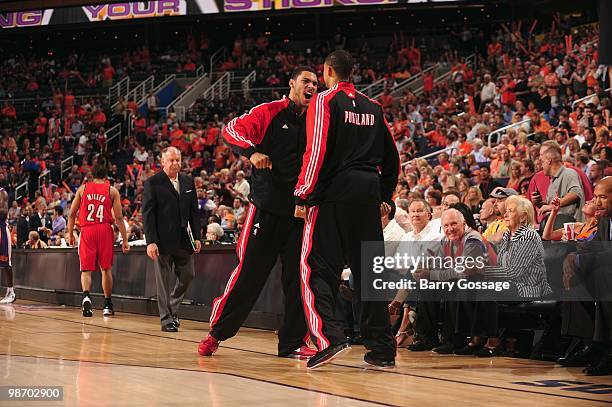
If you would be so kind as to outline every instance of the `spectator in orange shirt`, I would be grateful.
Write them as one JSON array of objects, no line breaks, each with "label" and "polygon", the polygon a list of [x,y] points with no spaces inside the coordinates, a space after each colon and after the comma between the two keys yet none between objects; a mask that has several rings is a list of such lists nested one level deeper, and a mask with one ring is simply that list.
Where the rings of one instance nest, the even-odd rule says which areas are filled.
[{"label": "spectator in orange shirt", "polygon": [[220,131],[218,127],[216,126],[211,122],[209,122],[207,126],[206,133],[206,145],[211,147],[216,145],[217,144]]},{"label": "spectator in orange shirt", "polygon": [[5,104],[1,112],[3,117],[5,117],[9,119],[14,120],[16,119],[16,109],[11,105],[7,102],[5,102]]},{"label": "spectator in orange shirt", "polygon": [[67,90],[66,95],[64,99],[65,109],[66,114],[70,115],[74,113],[75,100],[75,96],[73,94],[71,90]]},{"label": "spectator in orange shirt", "polygon": [[183,68],[184,71],[189,72],[195,72],[196,68],[196,67],[195,63],[191,60],[188,60],[185,64]]},{"label": "spectator in orange shirt", "polygon": [[459,132],[459,151],[461,155],[466,157],[469,156],[473,149],[472,143],[471,143],[467,140],[467,136],[463,132]]},{"label": "spectator in orange shirt", "polygon": [[389,89],[385,89],[383,93],[384,94],[380,96],[379,100],[383,108],[384,109],[392,107],[393,105],[394,100],[390,93]]},{"label": "spectator in orange shirt", "polygon": [[103,78],[103,79],[102,83],[103,87],[109,87],[113,85],[113,79],[115,74],[115,70],[111,64],[109,63],[104,67],[102,72]]},{"label": "spectator in orange shirt", "polygon": [[96,128],[97,128],[101,127],[105,125],[107,119],[105,114],[101,109],[97,109],[92,118],[93,123]]},{"label": "spectator in orange shirt", "polygon": [[534,111],[530,113],[531,119],[531,123],[533,130],[535,133],[539,133],[548,134],[549,130],[551,129],[551,125],[543,118],[540,115],[537,111]]}]

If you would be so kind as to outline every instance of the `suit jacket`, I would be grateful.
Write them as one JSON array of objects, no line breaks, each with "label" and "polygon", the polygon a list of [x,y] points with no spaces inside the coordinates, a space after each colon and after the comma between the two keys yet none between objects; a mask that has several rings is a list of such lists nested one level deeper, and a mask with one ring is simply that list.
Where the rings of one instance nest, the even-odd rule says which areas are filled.
[{"label": "suit jacket", "polygon": [[580,254],[580,267],[583,272],[606,266],[610,268],[610,259],[612,259],[612,245],[610,237],[610,217],[602,217],[598,223],[597,233],[592,242],[588,245],[589,249],[588,253]]},{"label": "suit jacket", "polygon": [[[48,235],[44,232],[38,230],[38,228],[43,226],[41,219],[38,213],[34,213],[33,215],[29,217],[29,231],[38,231],[41,240],[47,243],[48,239]],[[45,215],[44,220],[45,218],[45,227],[51,229],[52,229],[52,219],[49,215]]]},{"label": "suit jacket", "polygon": [[193,179],[189,176],[184,174],[179,174],[179,181],[180,195],[175,189],[166,173],[162,171],[146,179],[144,186],[142,209],[142,213],[145,235],[147,244],[156,243],[159,249],[160,255],[170,255],[182,250],[193,251],[187,233],[187,224],[189,223],[195,240],[200,240],[200,223],[196,190]]},{"label": "suit jacket", "polygon": [[21,248],[26,241],[30,238],[28,237],[30,229],[29,218],[24,216],[20,216],[17,223],[17,248]]}]

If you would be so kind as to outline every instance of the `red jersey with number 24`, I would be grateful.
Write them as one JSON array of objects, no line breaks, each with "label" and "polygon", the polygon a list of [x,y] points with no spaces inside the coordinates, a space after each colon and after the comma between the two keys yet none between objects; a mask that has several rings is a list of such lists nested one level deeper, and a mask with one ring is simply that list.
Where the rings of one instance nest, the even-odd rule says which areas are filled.
[{"label": "red jersey with number 24", "polygon": [[82,227],[104,224],[113,224],[114,220],[112,214],[112,206],[110,192],[110,181],[101,183],[90,182],[86,183],[80,204],[79,213],[79,225]]}]

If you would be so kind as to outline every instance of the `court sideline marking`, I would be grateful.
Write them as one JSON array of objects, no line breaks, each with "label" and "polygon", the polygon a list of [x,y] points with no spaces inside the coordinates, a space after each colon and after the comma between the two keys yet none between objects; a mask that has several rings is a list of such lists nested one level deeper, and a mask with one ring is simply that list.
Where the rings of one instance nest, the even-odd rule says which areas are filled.
[{"label": "court sideline marking", "polygon": [[[406,373],[388,370],[371,369],[382,373],[413,377],[425,379],[441,381],[451,383],[490,388],[494,389],[511,391],[571,399],[589,401],[612,404],[612,401],[601,400],[560,394],[554,394],[529,390],[470,382],[452,379],[448,379],[410,373]],[[49,319],[91,326],[140,335],[192,343],[198,343],[200,342],[187,339],[170,337],[162,335],[143,332],[133,331],[126,329],[111,327],[78,321],[43,315],[34,315],[18,311],[18,313],[33,317]],[[219,346],[223,348],[257,354],[277,357],[277,355],[265,352],[246,349],[228,346]],[[333,362],[329,365],[340,366],[355,369],[364,370],[365,367],[356,366]],[[325,393],[328,394],[343,397],[351,397],[347,396],[343,396],[331,393]],[[371,401],[367,400],[356,399],[360,401]],[[305,390],[312,390],[307,388],[301,388]],[[222,372],[209,372],[212,373],[220,373]],[[291,384],[287,386],[293,387]],[[238,375],[236,377],[243,377]],[[232,373],[222,373],[226,374]]]},{"label": "court sideline marking", "polygon": [[[274,385],[320,394],[324,394],[336,397],[341,398],[384,406],[394,406],[391,404],[359,398],[352,396],[339,395],[334,393],[307,388],[288,384],[280,383],[265,379],[249,377],[227,372],[222,372],[185,368],[165,367],[149,365],[135,364],[101,361],[81,360],[65,358],[62,358],[62,361],[80,362],[116,366],[135,367],[168,370],[193,372],[197,373],[216,374],[229,376],[256,382],[261,382]],[[48,360],[58,360],[57,358],[42,356],[12,354],[0,353],[0,356],[18,357],[25,358],[36,358]]]}]

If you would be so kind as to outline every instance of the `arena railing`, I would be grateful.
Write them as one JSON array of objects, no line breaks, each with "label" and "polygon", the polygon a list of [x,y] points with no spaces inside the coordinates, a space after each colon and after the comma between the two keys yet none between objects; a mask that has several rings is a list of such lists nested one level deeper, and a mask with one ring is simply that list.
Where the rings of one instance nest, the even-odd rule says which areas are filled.
[{"label": "arena railing", "polygon": [[178,121],[181,122],[185,121],[186,115],[186,107],[184,106],[175,106],[174,109]]},{"label": "arena railing", "polygon": [[188,87],[167,106],[162,108],[158,108],[157,110],[163,113],[166,118],[168,114],[168,111],[172,108],[177,114],[177,119],[182,120],[178,116],[180,110],[184,114],[186,107],[186,105],[190,105],[192,103],[190,99],[196,100],[192,97],[192,93],[198,91],[199,88],[206,85],[202,82],[209,80],[208,74],[204,73],[200,76]]},{"label": "arena railing", "polygon": [[28,194],[29,190],[28,182],[26,181],[17,186],[15,190],[15,198],[13,198],[17,201],[24,197]]},{"label": "arena railing", "polygon": [[217,63],[226,59],[226,55],[227,51],[224,47],[220,48],[211,55],[210,60],[210,64],[209,71],[212,72],[214,71],[214,68]]},{"label": "arena railing", "polygon": [[[129,92],[126,96],[126,100],[133,99],[139,108],[145,101],[149,93],[154,91],[155,85],[155,79],[154,75],[151,75],[132,89]],[[115,104],[111,105],[111,109],[114,110],[117,104],[116,102]]]},{"label": "arena railing", "polygon": [[385,89],[386,79],[387,78],[382,78],[366,86],[361,89],[358,88],[358,92],[359,91],[367,96],[371,98],[375,98],[375,95],[378,95],[383,93]]},{"label": "arena railing", "polygon": [[[488,137],[488,147],[492,147],[492,139],[493,135],[494,135],[498,136],[499,134],[504,132],[509,129],[526,124],[531,122],[531,118],[515,123],[505,126],[490,133]],[[495,143],[496,144],[498,143],[499,139],[499,137],[497,137]]]},{"label": "arena railing", "polygon": [[60,177],[63,181],[64,177],[64,173],[69,172],[74,164],[74,156],[72,155],[67,158],[62,160],[60,164]]},{"label": "arena railing", "polygon": [[117,124],[113,126],[105,132],[106,138],[106,145],[108,146],[111,141],[120,136],[122,132],[121,129],[121,123],[117,123]]},{"label": "arena railing", "polygon": [[37,190],[40,190],[42,187],[44,183],[44,179],[50,175],[50,170],[47,169],[40,174],[38,178],[38,183]]},{"label": "arena railing", "polygon": [[248,97],[250,89],[250,84],[256,80],[256,72],[257,71],[253,70],[246,76],[244,78],[241,82],[241,87],[243,92],[243,96],[246,98]]},{"label": "arena railing", "polygon": [[108,101],[110,105],[114,107],[118,101],[122,97],[126,97],[130,91],[130,78],[127,76],[109,88],[108,93]]},{"label": "arena railing", "polygon": [[226,72],[217,80],[207,89],[206,89],[202,95],[202,98],[209,100],[222,99],[226,99],[229,97],[232,74],[230,72]]},{"label": "arena railing", "polygon": [[[395,97],[401,97],[404,91],[408,88],[414,91],[420,88],[422,89],[423,81],[423,74],[433,71],[435,73],[441,67],[441,63],[437,63],[399,83],[394,87],[390,90],[390,94]],[[382,94],[382,92],[379,94],[374,96],[375,99],[379,98]],[[417,86],[413,89],[414,84]]]},{"label": "arena railing", "polygon": [[[586,101],[594,98],[598,96],[597,94],[591,94],[593,95],[588,95],[573,102],[571,106],[572,110],[574,110],[576,105],[580,103],[586,102]],[[612,87],[610,87],[606,89],[605,88],[604,92],[610,92],[612,88]]]}]

